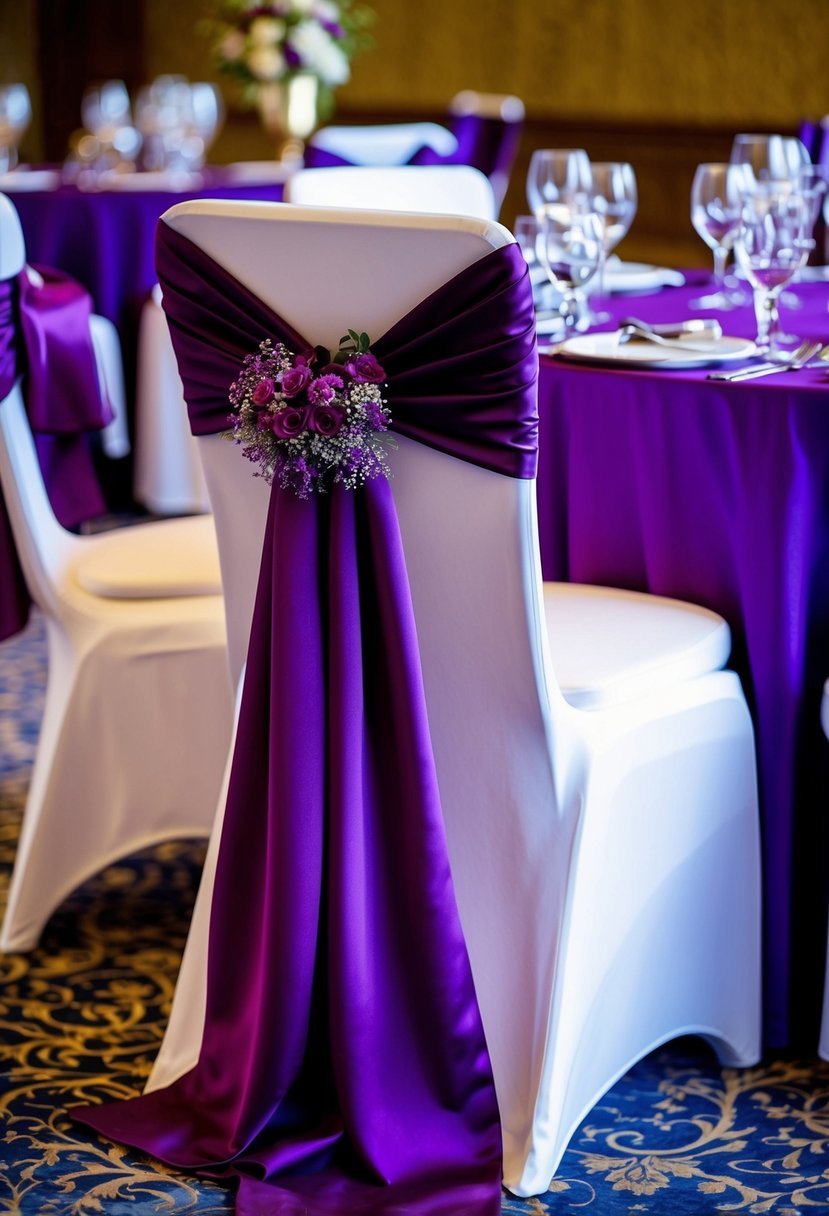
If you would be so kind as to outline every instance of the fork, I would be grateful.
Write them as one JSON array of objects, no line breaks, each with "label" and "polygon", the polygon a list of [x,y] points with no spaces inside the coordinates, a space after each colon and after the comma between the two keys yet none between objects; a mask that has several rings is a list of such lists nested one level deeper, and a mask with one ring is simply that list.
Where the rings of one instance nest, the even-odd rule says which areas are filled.
[{"label": "fork", "polygon": [[824,351],[823,343],[815,340],[806,340],[799,345],[793,353],[791,359],[784,362],[768,362],[750,367],[727,372],[713,372],[708,374],[707,379],[738,382],[791,370],[797,370],[805,366],[813,358]]}]

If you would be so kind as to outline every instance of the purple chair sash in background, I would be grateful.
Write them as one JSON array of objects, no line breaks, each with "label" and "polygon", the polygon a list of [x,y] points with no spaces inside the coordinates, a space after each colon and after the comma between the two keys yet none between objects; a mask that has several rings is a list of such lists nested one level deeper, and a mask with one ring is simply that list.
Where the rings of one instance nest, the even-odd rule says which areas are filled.
[{"label": "purple chair sash in background", "polygon": [[[176,1166],[240,1179],[237,1213],[417,1212],[431,1216],[496,1216],[500,1211],[500,1128],[491,1071],[450,875],[427,719],[412,606],[391,486],[380,477],[355,494],[341,489],[303,501],[275,487],[272,491],[211,915],[205,1032],[197,1066],[171,1086],[125,1102],[72,1111],[76,1119]],[[537,442],[535,327],[526,266],[514,244],[485,257],[420,304],[371,347],[389,374],[388,397],[396,431],[511,476],[533,477]],[[195,246],[161,224],[157,268],[195,433],[228,429],[226,392],[244,357],[266,336],[304,350],[309,344]]]},{"label": "purple chair sash in background", "polygon": [[[19,371],[26,373],[24,387],[27,411],[34,435],[38,457],[52,507],[60,523],[68,529],[104,513],[107,508],[96,473],[88,433],[106,426],[113,418],[109,404],[102,399],[89,327],[91,302],[86,290],[66,276],[43,267],[36,268],[44,281],[42,286],[32,284],[24,271],[16,280],[0,283],[0,398],[7,396]],[[4,502],[0,490],[0,641],[19,631],[26,625],[31,601],[25,585]]]}]

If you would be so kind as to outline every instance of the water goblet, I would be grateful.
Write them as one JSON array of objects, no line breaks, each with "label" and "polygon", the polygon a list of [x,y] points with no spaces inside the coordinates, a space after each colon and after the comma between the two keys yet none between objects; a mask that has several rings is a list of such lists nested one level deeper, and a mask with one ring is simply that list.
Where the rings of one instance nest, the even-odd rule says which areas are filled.
[{"label": "water goblet", "polygon": [[588,155],[584,149],[537,149],[532,153],[526,183],[527,200],[533,213],[538,217],[545,207],[563,200],[588,199],[592,181],[592,173]]},{"label": "water goblet", "polygon": [[729,163],[746,166],[757,182],[795,182],[799,168],[809,165],[810,159],[806,146],[798,138],[776,134],[740,133],[734,136]]},{"label": "water goblet", "polygon": [[781,335],[779,325],[779,301],[782,290],[806,262],[814,243],[811,237],[812,211],[810,200],[791,188],[782,190],[774,183],[766,183],[757,187],[743,198],[740,227],[735,245],[737,260],[753,289],[757,331],[756,343],[759,350],[774,355],[784,354],[782,343],[787,340]]},{"label": "water goblet", "polygon": [[545,206],[539,216],[538,256],[552,286],[560,292],[561,297],[557,310],[562,319],[565,332],[584,327],[585,307],[584,287],[597,271],[602,254],[602,223],[598,214],[580,199],[568,202],[563,201]]},{"label": "water goblet", "polygon": [[745,188],[746,174],[743,165],[717,162],[699,164],[695,172],[691,192],[691,222],[696,232],[712,250],[714,256],[713,293],[690,302],[693,308],[727,310],[743,303],[743,295],[726,291],[726,266],[740,227],[742,200]]},{"label": "water goblet", "polygon": [[[632,165],[626,162],[593,162],[591,166],[592,179],[591,196],[593,209],[598,213],[601,225],[602,237],[601,257],[596,277],[595,295],[602,299],[605,294],[605,269],[607,257],[629,231],[637,210],[637,193],[636,178]],[[591,323],[603,323],[611,319],[611,314],[605,311],[592,311]]]}]

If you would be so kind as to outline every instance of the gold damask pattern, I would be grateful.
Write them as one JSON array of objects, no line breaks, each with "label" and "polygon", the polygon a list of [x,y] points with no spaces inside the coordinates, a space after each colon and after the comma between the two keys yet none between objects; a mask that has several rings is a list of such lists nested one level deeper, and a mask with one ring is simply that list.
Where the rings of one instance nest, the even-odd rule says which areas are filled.
[{"label": "gold damask pattern", "polygon": [[[131,1216],[158,1213],[222,1216],[233,1212],[233,1193],[218,1185],[178,1173],[74,1127],[67,1113],[72,1106],[127,1096],[141,1091],[165,1027],[203,857],[203,846],[176,843],[161,846],[108,869],[73,895],[51,920],[39,949],[28,955],[0,958],[0,1213],[17,1216]],[[829,1212],[829,1066],[817,1060],[768,1062],[752,1070],[720,1070],[710,1054],[693,1042],[682,1042],[648,1058],[632,1071],[594,1108],[577,1132],[548,1194],[528,1201],[504,1195],[502,1216],[568,1216],[586,1212],[599,1216],[697,1216],[701,1213],[733,1212],[787,1216]],[[0,645],[0,899],[7,885],[37,729],[45,670],[42,626],[37,620],[22,638]]]}]

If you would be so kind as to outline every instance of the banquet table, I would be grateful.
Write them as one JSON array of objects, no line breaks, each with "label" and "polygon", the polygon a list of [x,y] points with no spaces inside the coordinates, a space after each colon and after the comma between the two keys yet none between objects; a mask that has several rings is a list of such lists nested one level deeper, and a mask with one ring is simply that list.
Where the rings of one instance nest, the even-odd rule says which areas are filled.
[{"label": "banquet table", "polygon": [[29,261],[55,267],[73,276],[89,290],[97,312],[113,321],[124,339],[132,340],[137,312],[155,283],[154,254],[155,228],[160,215],[175,203],[192,198],[225,198],[279,201],[284,190],[281,181],[239,181],[228,168],[207,167],[189,185],[160,188],[155,173],[148,188],[81,189],[71,183],[58,184],[55,189],[19,190],[8,193],[20,216]]},{"label": "banquet table", "polygon": [[[121,343],[129,424],[133,431],[140,312],[156,281],[154,262],[155,235],[158,218],[176,202],[198,198],[280,201],[283,195],[283,181],[237,177],[231,167],[207,167],[187,185],[159,186],[157,174],[148,174],[146,186],[137,174],[128,186],[90,190],[66,182],[44,189],[16,189],[8,193],[19,214],[25,238],[28,262],[57,268],[73,276],[90,292],[95,310],[115,324]],[[132,503],[132,459],[98,461],[110,509],[120,509]]]},{"label": "banquet table", "polygon": [[[829,674],[829,365],[738,383],[707,379],[710,368],[630,370],[628,366],[590,364],[542,356],[540,378],[539,528],[544,576],[548,579],[617,585],[696,601],[718,611],[729,621],[733,637],[732,665],[742,678],[756,730],[764,858],[764,1016],[767,1046],[801,1045],[815,1051],[822,990],[826,919],[829,776],[819,714],[823,681]],[[749,303],[722,314],[690,307],[710,284],[693,272],[685,285],[645,296],[612,298],[610,310],[615,321],[632,314],[647,321],[681,321],[691,316],[718,316],[726,335],[753,337],[755,320]],[[781,310],[785,331],[829,340],[829,281],[797,284],[795,308]]]}]

